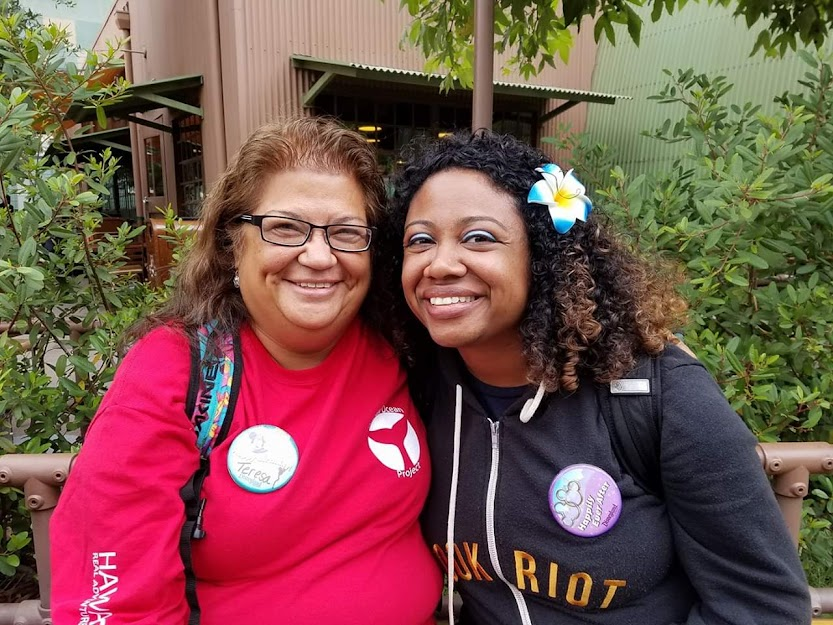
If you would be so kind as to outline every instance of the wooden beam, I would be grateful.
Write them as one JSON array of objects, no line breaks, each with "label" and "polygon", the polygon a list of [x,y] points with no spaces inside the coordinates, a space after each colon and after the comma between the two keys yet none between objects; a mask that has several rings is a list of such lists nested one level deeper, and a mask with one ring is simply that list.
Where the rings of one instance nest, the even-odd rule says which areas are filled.
[{"label": "wooden beam", "polygon": [[539,118],[539,123],[542,124],[579,104],[581,101],[569,101],[546,113]]},{"label": "wooden beam", "polygon": [[141,99],[150,102],[166,107],[201,117],[203,117],[203,108],[190,105],[168,97],[153,93],[137,93],[136,96]]},{"label": "wooden beam", "polygon": [[172,127],[161,124],[132,115],[128,115],[124,117],[129,121],[141,125],[165,132],[172,133],[173,129]]},{"label": "wooden beam", "polygon": [[133,152],[132,151],[131,146],[122,144],[115,142],[107,140],[102,139],[94,142],[98,145],[109,147],[122,151],[129,153]]},{"label": "wooden beam", "polygon": [[313,106],[315,98],[324,90],[335,77],[335,73],[328,71],[323,73],[303,96],[302,102],[304,107],[309,107]]}]

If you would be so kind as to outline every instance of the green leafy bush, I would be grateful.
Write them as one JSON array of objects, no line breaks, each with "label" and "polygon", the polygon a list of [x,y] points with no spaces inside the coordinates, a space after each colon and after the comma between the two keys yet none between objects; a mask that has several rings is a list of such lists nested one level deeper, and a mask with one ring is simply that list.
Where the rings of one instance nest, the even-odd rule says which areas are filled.
[{"label": "green leafy bush", "polygon": [[[0,0],[0,200],[16,195],[16,209],[2,201],[0,208],[0,453],[38,453],[70,451],[97,408],[103,392],[112,379],[119,354],[118,341],[122,332],[150,305],[163,296],[125,272],[125,248],[143,229],[126,223],[113,233],[96,232],[102,221],[101,209],[110,181],[120,164],[108,149],[95,156],[80,156],[73,148],[65,117],[71,106],[101,108],[124,93],[125,82],[105,83],[106,69],[116,64],[116,49],[83,55],[70,45],[65,31],[54,25],[42,25],[34,14],[20,11],[16,2]],[[0,488],[0,579],[33,566],[29,521],[18,492]]]},{"label": "green leafy bush", "polygon": [[[597,204],[630,232],[636,247],[678,263],[688,276],[681,289],[691,303],[690,325],[685,329],[685,339],[717,379],[729,401],[761,441],[833,441],[833,264],[833,73],[829,62],[802,52],[808,69],[794,91],[777,99],[777,113],[764,116],[756,105],[728,106],[722,102],[732,87],[723,77],[711,78],[688,70],[669,75],[670,82],[654,99],[684,113],[646,134],[665,143],[684,142],[686,152],[668,171],[633,178],[614,164],[615,155],[586,136],[551,140],[573,150],[573,164],[594,188]],[[812,585],[833,586],[833,481],[815,477],[806,506],[800,546]]]}]

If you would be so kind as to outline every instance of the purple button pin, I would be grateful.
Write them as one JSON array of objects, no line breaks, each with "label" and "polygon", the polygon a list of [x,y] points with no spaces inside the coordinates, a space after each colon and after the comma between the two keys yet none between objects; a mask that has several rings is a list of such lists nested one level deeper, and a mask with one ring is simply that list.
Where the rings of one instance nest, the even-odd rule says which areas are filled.
[{"label": "purple button pin", "polygon": [[594,537],[606,532],[616,524],[621,512],[622,503],[621,494],[616,483],[607,472],[595,466],[587,464],[575,464],[566,467],[555,476],[549,490],[549,503],[551,512],[558,523],[567,531],[575,535],[585,537]]}]

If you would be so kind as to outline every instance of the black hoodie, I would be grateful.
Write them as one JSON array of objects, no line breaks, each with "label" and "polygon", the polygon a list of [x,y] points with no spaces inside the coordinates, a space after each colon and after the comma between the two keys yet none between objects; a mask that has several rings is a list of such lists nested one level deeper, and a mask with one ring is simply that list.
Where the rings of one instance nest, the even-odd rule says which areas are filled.
[{"label": "black hoodie", "polygon": [[[431,490],[424,515],[424,531],[445,571],[448,515],[454,453],[455,386],[462,386],[462,414],[454,530],[455,584],[464,601],[464,625],[580,625],[807,625],[811,619],[810,599],[804,573],[755,450],[756,441],[702,365],[676,348],[669,347],[659,360],[663,391],[660,460],[664,496],[660,499],[643,491],[618,465],[598,402],[596,385],[585,380],[573,394],[547,394],[526,424],[519,417],[525,402],[535,394],[533,386],[499,418],[491,421],[470,385],[464,367],[455,351],[442,349],[430,385],[429,444],[434,468]],[[615,480],[622,497],[621,516],[609,531],[592,538],[573,535],[561,527],[552,515],[548,495],[553,479],[566,465],[589,464],[604,470]]]}]

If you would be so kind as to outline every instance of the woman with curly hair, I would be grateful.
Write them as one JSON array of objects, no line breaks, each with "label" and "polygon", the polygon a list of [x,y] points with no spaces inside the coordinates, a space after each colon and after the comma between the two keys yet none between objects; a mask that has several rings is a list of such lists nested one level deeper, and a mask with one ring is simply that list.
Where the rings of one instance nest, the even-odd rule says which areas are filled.
[{"label": "woman with curly hair", "polygon": [[[577,178],[549,163],[544,155],[508,136],[484,133],[471,137],[455,136],[419,146],[398,177],[393,207],[392,273],[401,271],[403,294],[399,302],[399,347],[413,364],[412,384],[428,424],[434,472],[423,524],[430,545],[448,577],[450,596],[456,584],[463,601],[461,621],[468,624],[771,625],[810,623],[810,606],[805,578],[755,451],[756,442],[701,364],[668,341],[686,311],[671,278],[629,251],[594,212]],[[626,466],[612,436],[627,430],[604,415],[601,402],[617,389],[644,391],[652,379],[621,379],[642,363],[652,362],[661,389],[648,390],[661,415],[656,454],[660,488],[655,491]]]}]

